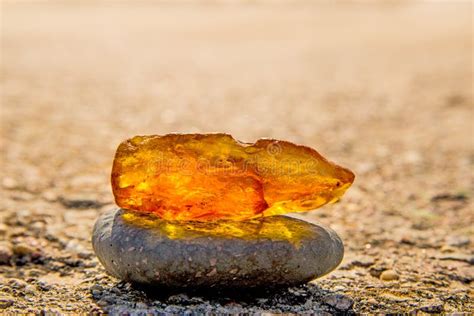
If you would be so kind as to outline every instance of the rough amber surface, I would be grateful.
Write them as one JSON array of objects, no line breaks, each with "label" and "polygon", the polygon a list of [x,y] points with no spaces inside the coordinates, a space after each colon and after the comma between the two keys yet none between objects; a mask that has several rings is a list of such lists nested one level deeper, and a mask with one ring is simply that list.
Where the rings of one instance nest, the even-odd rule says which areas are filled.
[{"label": "rough amber surface", "polygon": [[252,144],[238,142],[228,134],[170,134],[163,136],[137,136],[120,144],[117,150],[113,165],[112,176],[112,187],[116,202],[122,208],[154,213],[160,217],[169,220],[190,220],[205,221],[222,219],[237,220],[295,212],[307,211],[338,200],[353,182],[354,174],[348,170],[328,161],[313,149],[284,141],[261,139]]}]

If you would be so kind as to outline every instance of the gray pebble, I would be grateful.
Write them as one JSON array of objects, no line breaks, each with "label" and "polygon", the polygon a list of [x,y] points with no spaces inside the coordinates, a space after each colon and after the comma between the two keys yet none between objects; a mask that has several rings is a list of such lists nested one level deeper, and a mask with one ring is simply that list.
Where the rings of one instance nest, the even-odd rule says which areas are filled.
[{"label": "gray pebble", "polygon": [[446,239],[446,243],[448,246],[457,247],[462,247],[470,244],[470,238],[467,236],[463,236],[451,235],[453,236],[448,236]]},{"label": "gray pebble", "polygon": [[431,313],[438,314],[443,312],[444,311],[444,307],[442,303],[434,303],[432,304],[426,305],[421,307],[419,310],[426,313]]},{"label": "gray pebble", "polygon": [[45,282],[41,281],[39,281],[38,284],[37,283],[39,289],[43,291],[47,291],[51,290],[52,286],[49,284]]},{"label": "gray pebble", "polygon": [[24,281],[17,279],[10,279],[8,283],[10,287],[17,289],[21,289],[25,288],[28,284]]},{"label": "gray pebble", "polygon": [[148,307],[148,305],[146,303],[142,302],[137,302],[135,306],[136,309],[147,309]]},{"label": "gray pebble", "polygon": [[323,302],[341,311],[346,311],[352,308],[353,304],[354,303],[352,299],[344,295],[340,294],[332,294],[334,295],[329,295],[325,297],[324,296]]},{"label": "gray pebble", "polygon": [[93,284],[95,285],[91,286],[90,290],[92,291],[96,291],[101,292],[104,290],[102,286],[98,284]]},{"label": "gray pebble", "polygon": [[35,249],[29,245],[25,243],[18,243],[20,244],[13,245],[12,249],[14,254],[21,256],[25,256],[33,254],[35,251]]},{"label": "gray pebble", "polygon": [[469,265],[474,265],[474,255],[458,253],[455,253],[447,255],[441,256],[440,255],[439,259],[444,260],[462,261],[471,264]]},{"label": "gray pebble", "polygon": [[274,216],[252,221],[234,224],[227,222],[201,223],[170,223],[145,214],[116,209],[107,212],[98,219],[94,227],[92,241],[95,252],[107,271],[112,275],[125,281],[157,286],[184,288],[238,288],[284,286],[306,283],[331,271],[341,262],[343,255],[343,246],[341,240],[332,230],[296,219],[284,216]]},{"label": "gray pebble", "polygon": [[185,305],[189,303],[190,301],[189,297],[185,294],[175,294],[177,295],[173,295],[168,298],[167,302],[171,304],[178,304]]}]

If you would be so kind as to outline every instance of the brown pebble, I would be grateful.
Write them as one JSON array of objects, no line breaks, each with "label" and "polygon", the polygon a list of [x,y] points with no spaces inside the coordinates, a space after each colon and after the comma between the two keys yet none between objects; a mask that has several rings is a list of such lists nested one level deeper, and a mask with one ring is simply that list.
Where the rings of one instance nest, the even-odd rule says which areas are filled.
[{"label": "brown pebble", "polygon": [[456,249],[451,246],[445,245],[444,246],[443,245],[441,249],[440,249],[442,253],[452,253],[456,251]]},{"label": "brown pebble", "polygon": [[384,281],[389,281],[398,280],[399,278],[399,276],[397,272],[393,270],[386,270],[382,272],[380,276],[380,279]]},{"label": "brown pebble", "polygon": [[12,297],[8,296],[2,296],[4,295],[0,296],[0,309],[4,309],[9,307],[13,305],[15,301]]},{"label": "brown pebble", "polygon": [[22,243],[18,244],[17,244],[12,247],[13,252],[17,255],[23,256],[27,255],[31,255],[34,251],[35,253],[35,249],[26,244]]},{"label": "brown pebble", "polygon": [[10,246],[6,243],[0,243],[0,265],[3,264],[7,264],[9,263],[11,258],[12,258],[13,253]]},{"label": "brown pebble", "polygon": [[8,226],[2,223],[0,223],[0,235],[3,236],[7,234],[8,230]]}]

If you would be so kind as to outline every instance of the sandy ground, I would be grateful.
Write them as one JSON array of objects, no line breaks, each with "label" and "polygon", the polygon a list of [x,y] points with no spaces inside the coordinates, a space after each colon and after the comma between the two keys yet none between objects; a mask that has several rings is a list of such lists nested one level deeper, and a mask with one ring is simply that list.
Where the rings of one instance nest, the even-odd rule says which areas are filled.
[{"label": "sandy ground", "polygon": [[[2,3],[1,104],[0,308],[10,312],[43,311],[67,312],[161,310],[171,313],[214,311],[219,312],[349,312],[468,312],[473,310],[474,249],[473,178],[472,6],[468,1],[417,3],[406,1],[383,4],[329,3],[299,5],[273,4],[155,4],[148,2]],[[345,241],[346,255],[339,269],[305,288],[285,292],[282,299],[262,293],[253,294],[257,300],[239,299],[239,293],[215,299],[200,298],[200,294],[176,295],[136,289],[107,276],[91,250],[90,231],[98,214],[114,205],[108,177],[114,152],[119,142],[133,135],[225,131],[246,142],[262,137],[281,138],[314,147],[328,158],[352,169],[357,175],[356,182],[342,201],[302,216],[333,227]]]}]

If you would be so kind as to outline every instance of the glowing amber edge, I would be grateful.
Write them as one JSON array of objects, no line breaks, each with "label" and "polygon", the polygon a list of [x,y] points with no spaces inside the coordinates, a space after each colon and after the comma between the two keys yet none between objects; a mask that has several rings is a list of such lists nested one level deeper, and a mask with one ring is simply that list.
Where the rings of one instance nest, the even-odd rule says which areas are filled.
[{"label": "glowing amber edge", "polygon": [[[348,177],[346,183],[336,190],[343,192],[341,194],[318,206],[315,209],[327,204],[331,204],[336,202],[343,196],[345,192],[353,183],[356,175],[350,170],[339,165],[327,159],[316,150],[306,145],[296,144],[289,141],[273,139],[274,138],[261,138],[252,143],[250,142],[243,142],[236,139],[231,135],[226,133],[187,134],[181,133],[170,133],[165,135],[138,135],[126,140],[119,144],[114,157],[114,165],[112,169],[111,182],[114,183],[114,179],[116,175],[114,172],[115,168],[115,163],[121,153],[119,149],[123,146],[130,144],[134,145],[133,143],[135,139],[139,138],[140,139],[148,138],[153,139],[158,139],[171,136],[195,136],[198,140],[209,136],[226,137],[233,141],[236,144],[244,148],[249,147],[255,147],[259,150],[258,143],[264,143],[268,146],[274,144],[282,144],[295,147],[303,150],[310,155],[325,162],[330,165],[335,169],[342,170]],[[285,201],[280,201],[265,209],[261,212],[243,219],[234,219],[234,221],[238,221],[250,219],[255,219],[291,213],[299,213],[311,211],[307,209],[296,209],[289,211],[283,208],[279,209],[278,205],[292,200],[283,200]],[[119,204],[118,197],[114,191],[114,197],[117,204],[118,205],[125,208],[127,207]],[[220,219],[203,220],[202,222],[215,221],[222,220]],[[149,213],[148,211],[137,210],[138,212]]]},{"label": "glowing amber edge", "polygon": [[302,240],[313,235],[312,224],[296,219],[285,216],[280,216],[262,217],[258,219],[252,219],[240,221],[228,220],[204,221],[172,221],[164,220],[152,213],[144,213],[131,210],[123,210],[121,217],[126,224],[139,228],[148,230],[159,235],[163,235],[172,240],[177,240],[203,238],[209,238],[240,239],[249,241],[253,241],[265,239],[275,241],[287,241],[297,248],[300,247]]}]

